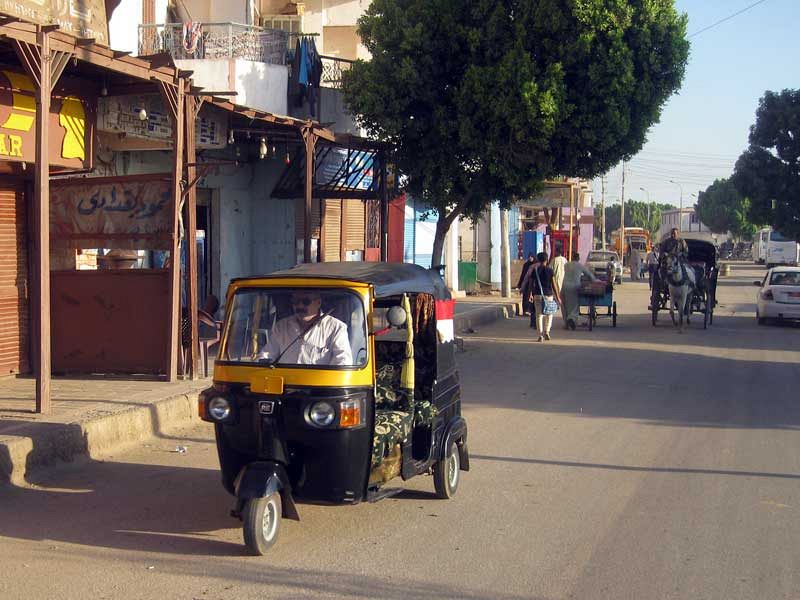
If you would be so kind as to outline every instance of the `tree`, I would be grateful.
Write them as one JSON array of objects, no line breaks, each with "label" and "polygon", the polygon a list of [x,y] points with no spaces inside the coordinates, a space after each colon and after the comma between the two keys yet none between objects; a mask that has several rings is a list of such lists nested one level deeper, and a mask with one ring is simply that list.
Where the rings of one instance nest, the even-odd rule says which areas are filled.
[{"label": "tree", "polygon": [[800,239],[800,90],[784,90],[779,93],[767,91],[760,101],[756,114],[756,121],[750,131],[748,148],[737,160],[732,180],[736,188],[741,195],[750,199],[748,218],[752,223],[767,223],[786,236],[795,239]]},{"label": "tree", "polygon": [[[675,206],[669,204],[647,203],[639,201],[627,200],[625,203],[625,221],[626,227],[640,227],[649,231],[654,240],[658,230],[660,228],[662,211],[669,210],[676,210]],[[620,204],[615,204],[606,207],[606,230],[610,239],[610,233],[620,228]]]},{"label": "tree", "polygon": [[515,198],[531,196],[545,180],[561,174],[591,178],[636,153],[644,143],[647,130],[659,118],[662,105],[680,87],[688,55],[685,15],[678,15],[671,0],[527,0],[374,0],[359,22],[359,32],[373,59],[356,62],[343,76],[345,102],[371,136],[390,144],[407,190],[430,205],[437,216],[433,264],[440,262],[445,233],[457,216],[478,217],[494,199],[507,208]]},{"label": "tree", "polygon": [[729,232],[737,239],[750,239],[758,227],[749,220],[751,202],[740,194],[730,179],[718,179],[705,190],[699,193],[696,208],[698,219],[714,233],[725,233]]}]

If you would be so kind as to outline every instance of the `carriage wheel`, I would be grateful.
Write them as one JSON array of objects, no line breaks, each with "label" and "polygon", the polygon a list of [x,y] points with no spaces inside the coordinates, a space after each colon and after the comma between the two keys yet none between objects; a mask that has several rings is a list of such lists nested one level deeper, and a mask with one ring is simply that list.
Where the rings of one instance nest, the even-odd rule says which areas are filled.
[{"label": "carriage wheel", "polygon": [[612,319],[612,327],[616,327],[617,325],[617,304],[615,300],[612,305],[611,313]]},{"label": "carriage wheel", "polygon": [[589,308],[588,315],[588,326],[589,332],[593,330],[596,319],[596,310],[592,302]]},{"label": "carriage wheel", "polygon": [[656,327],[657,322],[657,318],[658,312],[657,308],[653,307],[651,312],[652,316],[651,321],[652,319],[652,325]]}]

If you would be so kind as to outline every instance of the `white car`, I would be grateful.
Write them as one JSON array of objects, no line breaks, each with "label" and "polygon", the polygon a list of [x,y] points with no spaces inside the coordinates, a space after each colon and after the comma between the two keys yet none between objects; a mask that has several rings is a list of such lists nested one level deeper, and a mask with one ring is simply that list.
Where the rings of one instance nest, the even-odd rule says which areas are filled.
[{"label": "white car", "polygon": [[758,293],[756,318],[759,325],[766,324],[768,319],[793,319],[800,320],[800,267],[775,267],[769,270],[762,281],[755,281],[753,284],[761,288]]}]

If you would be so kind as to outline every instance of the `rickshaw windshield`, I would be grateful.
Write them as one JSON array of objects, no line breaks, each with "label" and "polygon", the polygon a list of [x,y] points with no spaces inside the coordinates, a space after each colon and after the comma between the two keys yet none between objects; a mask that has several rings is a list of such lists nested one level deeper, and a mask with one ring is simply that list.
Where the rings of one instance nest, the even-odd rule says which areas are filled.
[{"label": "rickshaw windshield", "polygon": [[367,361],[367,340],[365,311],[362,298],[352,291],[339,289],[299,288],[242,288],[235,292],[232,300],[219,360],[240,363],[288,366],[313,366],[332,369],[364,366]]}]

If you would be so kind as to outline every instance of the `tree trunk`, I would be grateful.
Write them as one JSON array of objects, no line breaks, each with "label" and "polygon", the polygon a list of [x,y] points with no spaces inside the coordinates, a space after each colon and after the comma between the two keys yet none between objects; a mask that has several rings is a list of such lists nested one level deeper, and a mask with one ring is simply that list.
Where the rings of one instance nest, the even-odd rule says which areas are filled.
[{"label": "tree trunk", "polygon": [[443,218],[440,216],[436,226],[435,235],[433,244],[431,264],[434,268],[443,264],[442,261],[442,256],[445,238],[448,230],[449,230],[449,224],[444,226]]},{"label": "tree trunk", "polygon": [[466,208],[468,200],[465,198],[458,203],[449,213],[440,213],[437,222],[432,252],[431,267],[442,266],[442,256],[445,238],[448,232],[450,227],[457,216],[461,215]]}]

